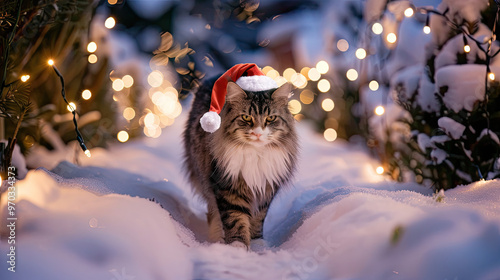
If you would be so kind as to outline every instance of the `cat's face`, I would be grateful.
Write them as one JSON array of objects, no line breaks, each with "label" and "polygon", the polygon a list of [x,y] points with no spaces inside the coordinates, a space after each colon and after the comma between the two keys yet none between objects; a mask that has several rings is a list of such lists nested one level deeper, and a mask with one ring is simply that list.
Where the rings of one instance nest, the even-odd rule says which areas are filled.
[{"label": "cat's face", "polygon": [[246,92],[234,83],[229,83],[227,88],[226,103],[223,110],[222,125],[225,135],[242,144],[252,145],[256,147],[262,147],[268,145],[278,145],[286,140],[287,135],[293,131],[294,119],[288,109],[288,97],[293,87],[288,83],[275,90],[253,93],[255,92]]}]

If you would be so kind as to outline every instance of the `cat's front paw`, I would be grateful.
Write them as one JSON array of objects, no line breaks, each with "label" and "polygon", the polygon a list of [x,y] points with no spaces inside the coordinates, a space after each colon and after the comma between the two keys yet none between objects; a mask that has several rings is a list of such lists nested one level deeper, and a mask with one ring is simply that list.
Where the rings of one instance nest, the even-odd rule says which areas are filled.
[{"label": "cat's front paw", "polygon": [[242,248],[246,250],[248,250],[248,246],[243,243],[244,242],[238,241],[234,241],[229,244],[230,245],[237,248]]}]

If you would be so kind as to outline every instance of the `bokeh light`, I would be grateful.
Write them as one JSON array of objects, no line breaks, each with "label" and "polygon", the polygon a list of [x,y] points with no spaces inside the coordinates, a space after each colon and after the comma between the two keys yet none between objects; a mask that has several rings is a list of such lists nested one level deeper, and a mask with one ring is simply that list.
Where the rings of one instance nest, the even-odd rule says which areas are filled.
[{"label": "bokeh light", "polygon": [[128,75],[126,75],[122,77],[122,81],[123,81],[125,89],[126,88],[130,88],[134,84],[134,80],[132,76]]},{"label": "bokeh light", "polygon": [[116,91],[120,91],[123,90],[124,86],[124,84],[122,80],[121,79],[117,79],[115,80],[114,80],[112,84],[112,88]]},{"label": "bokeh light", "polygon": [[295,100],[290,100],[288,104],[289,109],[292,114],[297,114],[301,112],[302,108],[301,103],[297,100],[293,99]]},{"label": "bokeh light", "polygon": [[382,34],[384,29],[383,28],[382,24],[381,24],[378,22],[377,22],[372,25],[372,32],[377,35],[378,35]]},{"label": "bokeh light", "polygon": [[105,21],[104,25],[105,25],[106,28],[111,29],[115,26],[116,23],[114,18],[112,17],[108,17]]},{"label": "bokeh light", "polygon": [[128,107],[124,109],[123,113],[123,117],[127,120],[129,121],[133,119],[136,115],[135,110],[133,108],[129,107]]},{"label": "bokeh light", "polygon": [[318,83],[317,86],[319,91],[324,92],[328,92],[330,90],[331,86],[329,81],[325,79],[321,79]]},{"label": "bokeh light", "polygon": [[322,60],[323,61],[319,61],[316,65],[316,68],[319,73],[322,74],[326,74],[328,72],[329,68],[329,66],[327,62]]},{"label": "bokeh light", "polygon": [[376,115],[380,115],[379,116],[384,114],[385,112],[385,110],[383,106],[377,106],[374,111]]},{"label": "bokeh light", "polygon": [[348,41],[344,39],[340,39],[337,43],[337,47],[341,52],[345,52],[349,49],[349,45]]},{"label": "bokeh light", "polygon": [[92,94],[90,90],[86,89],[83,91],[82,92],[82,98],[85,100],[89,100],[92,96]]},{"label": "bokeh light", "polygon": [[336,130],[332,128],[329,128],[324,131],[324,137],[327,141],[332,142],[336,140],[337,138],[337,132]]},{"label": "bokeh light", "polygon": [[354,81],[358,79],[358,72],[354,69],[349,69],[346,74],[346,76],[350,81]]},{"label": "bokeh light", "polygon": [[396,34],[391,32],[391,33],[388,34],[386,38],[388,42],[392,44],[396,42],[397,41],[397,37]]},{"label": "bokeh light", "polygon": [[328,98],[327,98],[322,101],[322,105],[321,105],[324,111],[329,112],[333,110],[334,108],[334,101],[332,99]]},{"label": "bokeh light", "polygon": [[311,90],[305,89],[300,94],[300,101],[304,104],[311,104],[314,100],[314,94]]},{"label": "bokeh light", "polygon": [[97,55],[93,54],[92,54],[88,56],[88,62],[92,64],[96,63],[98,60],[98,59]]},{"label": "bokeh light", "polygon": [[379,88],[379,84],[376,80],[372,80],[369,84],[369,86],[370,90],[375,91],[377,91]]},{"label": "bokeh light", "polygon": [[123,131],[118,132],[117,137],[118,141],[122,142],[123,143],[128,141],[129,140],[129,136],[128,132],[121,130]]},{"label": "bokeh light", "polygon": [[361,60],[365,58],[366,58],[367,54],[365,49],[362,48],[358,48],[355,53],[356,57]]},{"label": "bokeh light", "polygon": [[158,87],[162,85],[163,81],[164,78],[162,73],[160,71],[156,71],[156,70],[149,74],[147,79],[150,86],[153,87]]},{"label": "bokeh light", "polygon": [[308,76],[310,80],[315,81],[317,81],[321,78],[321,74],[319,72],[316,68],[311,68],[308,72]]},{"label": "bokeh light", "polygon": [[90,42],[87,46],[87,51],[90,53],[94,53],[97,49],[97,44],[94,42]]}]

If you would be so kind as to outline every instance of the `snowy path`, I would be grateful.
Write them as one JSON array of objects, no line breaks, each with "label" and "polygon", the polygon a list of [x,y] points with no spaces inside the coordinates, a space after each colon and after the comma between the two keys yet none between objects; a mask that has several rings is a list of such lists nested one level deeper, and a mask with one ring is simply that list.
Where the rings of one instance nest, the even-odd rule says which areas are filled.
[{"label": "snowy path", "polygon": [[[279,195],[272,204],[265,225],[265,240],[254,240],[250,252],[220,244],[207,244],[203,204],[193,196],[181,173],[180,154],[182,120],[158,139],[145,139],[113,147],[109,150],[94,149],[92,159],[80,158],[83,168],[66,162],[54,165],[55,158],[69,158],[73,153],[53,155],[36,152],[32,158],[47,168],[30,172],[25,180],[18,182],[17,268],[17,273],[7,272],[7,229],[2,226],[0,279],[7,279],[310,279],[500,279],[500,181],[479,182],[447,191],[444,203],[436,202],[429,191],[417,185],[390,182],[374,172],[375,162],[363,151],[341,142],[326,143],[301,124],[302,164],[293,187]],[[2,225],[6,219],[5,205],[1,204]]]}]

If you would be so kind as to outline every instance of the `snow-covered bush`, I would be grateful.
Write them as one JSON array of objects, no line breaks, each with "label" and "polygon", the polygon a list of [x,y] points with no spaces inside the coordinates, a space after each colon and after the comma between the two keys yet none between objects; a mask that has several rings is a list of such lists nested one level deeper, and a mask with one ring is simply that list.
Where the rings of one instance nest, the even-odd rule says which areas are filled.
[{"label": "snow-covered bush", "polygon": [[[398,44],[393,50],[384,70],[392,77],[386,83],[387,87],[382,89],[387,96],[386,114],[379,116],[375,114],[369,117],[370,135],[386,165],[387,171],[395,178],[402,180],[412,180],[432,186],[436,189],[446,189],[479,180],[495,178],[500,175],[499,143],[500,127],[499,116],[500,104],[500,84],[494,79],[500,75],[499,61],[496,54],[500,49],[493,26],[496,22],[495,15],[497,7],[494,1],[482,0],[466,0],[456,1],[444,0],[434,7],[419,7],[418,3],[424,1],[414,1],[415,7],[405,1],[397,1],[399,6],[405,3],[416,12],[414,19],[406,18],[397,23],[399,28]],[[415,33],[415,24],[424,26],[423,22],[432,30],[428,36],[422,29]],[[364,107],[368,103],[367,92],[362,90],[361,95],[364,100]],[[397,11],[392,13],[397,19]]]}]

